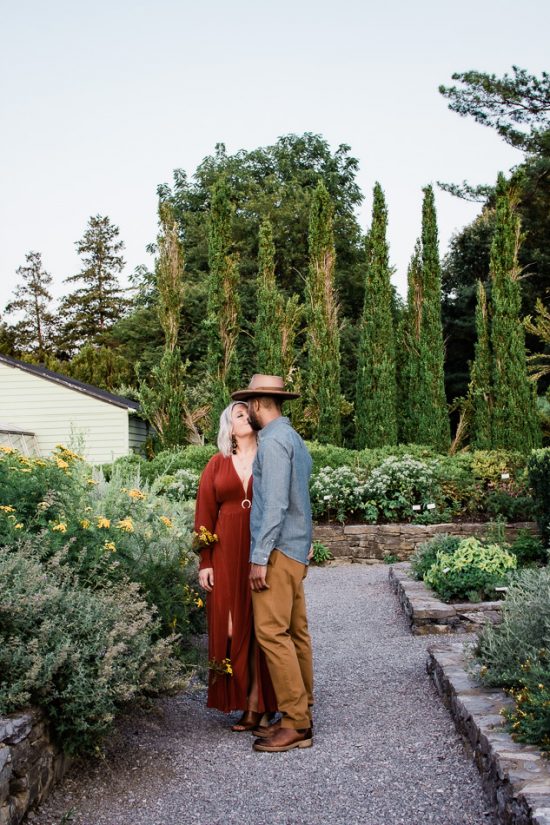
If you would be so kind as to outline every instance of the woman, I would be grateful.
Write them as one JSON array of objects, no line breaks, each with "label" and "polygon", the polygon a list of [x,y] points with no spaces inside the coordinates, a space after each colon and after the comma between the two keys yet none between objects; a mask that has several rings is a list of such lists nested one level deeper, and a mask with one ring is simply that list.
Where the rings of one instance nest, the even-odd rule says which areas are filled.
[{"label": "woman", "polygon": [[233,731],[252,730],[261,722],[265,712],[276,712],[276,700],[264,657],[254,639],[251,594],[249,581],[250,513],[252,494],[252,466],[256,452],[256,436],[249,423],[246,402],[233,402],[221,413],[218,440],[219,452],[210,460],[201,477],[195,511],[195,532],[204,536],[210,534],[215,542],[200,549],[199,585],[207,591],[207,608],[209,643],[209,681],[207,705],[225,712],[245,710],[239,722],[231,727]]}]

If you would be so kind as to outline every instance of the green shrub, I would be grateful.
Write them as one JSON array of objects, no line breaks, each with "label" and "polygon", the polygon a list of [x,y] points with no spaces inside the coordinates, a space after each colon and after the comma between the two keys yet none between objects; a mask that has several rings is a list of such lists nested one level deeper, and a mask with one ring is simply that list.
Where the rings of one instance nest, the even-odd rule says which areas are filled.
[{"label": "green shrub", "polygon": [[471,454],[471,465],[474,476],[487,484],[499,484],[502,480],[502,474],[509,473],[511,481],[518,483],[525,483],[527,479],[526,469],[527,465],[525,456],[519,452],[500,450],[474,450]]},{"label": "green shrub", "polygon": [[508,714],[513,736],[516,740],[536,745],[550,753],[550,568],[523,570],[516,575],[510,585],[502,607],[502,623],[497,626],[487,624],[483,629],[474,652],[477,662],[481,665],[479,675],[483,683],[489,686],[503,687],[511,690],[516,702],[515,708]]},{"label": "green shrub", "polygon": [[502,517],[508,522],[529,521],[533,519],[535,510],[533,498],[529,495],[524,495],[520,492],[516,495],[505,490],[495,490],[487,494],[485,502],[485,509],[488,515],[493,518]]},{"label": "green shrub", "polygon": [[176,501],[192,501],[196,499],[200,475],[194,471],[186,469],[179,469],[172,475],[160,476],[152,483],[152,489],[155,493],[164,495]]},{"label": "green shrub", "polygon": [[92,468],[70,451],[61,449],[50,459],[29,459],[13,451],[0,451],[0,543],[15,551],[30,538],[39,536],[42,559],[46,560],[62,550],[66,551],[66,562],[84,585],[102,587],[126,577],[141,585],[148,603],[158,608],[163,634],[180,633],[182,654],[190,630],[201,629],[203,621],[200,597],[196,590],[196,564],[190,548],[193,516],[193,505],[158,495],[146,485],[140,489],[138,478],[133,487],[127,487],[125,471],[114,470],[109,482],[100,474],[92,478]]},{"label": "green shrub", "polygon": [[496,544],[485,546],[475,538],[471,537],[461,540],[457,548],[452,553],[444,552],[437,553],[435,561],[424,576],[424,581],[438,593],[443,600],[464,599],[475,601],[496,597],[495,587],[506,584],[508,573],[516,568],[517,561],[515,556]]},{"label": "green shrub", "polygon": [[472,470],[472,457],[470,453],[461,453],[451,456],[438,456],[432,463],[435,478],[440,488],[442,497],[442,507],[450,509],[452,516],[477,516],[484,508],[485,493],[484,484],[480,479],[475,477]]},{"label": "green shrub", "polygon": [[411,555],[410,560],[415,579],[422,580],[428,571],[436,561],[438,553],[443,553],[449,555],[453,554],[458,547],[461,541],[459,537],[443,534],[437,535],[418,546],[415,552]]},{"label": "green shrub", "polygon": [[325,563],[333,559],[334,557],[329,548],[325,544],[318,540],[313,541],[313,556],[311,560],[314,564],[320,565]]},{"label": "green shrub", "polygon": [[319,519],[326,519],[335,518],[343,523],[349,515],[358,514],[366,521],[375,523],[377,514],[376,508],[367,501],[365,485],[357,471],[345,466],[334,469],[328,466],[323,468],[312,476],[310,486],[311,505],[313,517]]},{"label": "green shrub", "polygon": [[357,466],[358,451],[330,445],[321,444],[314,441],[307,441],[306,445],[313,461],[313,472],[314,474],[325,468],[329,468],[336,469],[345,466],[353,468]]},{"label": "green shrub", "polygon": [[145,693],[183,686],[180,670],[171,655],[172,640],[153,641],[158,634],[158,624],[153,611],[145,602],[136,585],[124,580],[103,589],[83,587],[59,553],[44,563],[36,549],[38,541],[34,539],[20,545],[17,553],[7,547],[0,547],[0,716],[30,704],[38,705],[45,710],[63,747],[69,751],[91,750],[111,726],[114,716],[123,704]]},{"label": "green shrub", "polygon": [[371,472],[366,483],[366,496],[376,506],[379,516],[388,521],[417,520],[413,505],[425,506],[441,500],[441,492],[436,480],[431,464],[414,458],[407,454],[401,457],[389,457]]},{"label": "green shrub", "polygon": [[113,473],[116,472],[120,478],[126,480],[139,478],[143,478],[143,468],[147,466],[147,461],[142,457],[136,453],[131,454],[119,457],[114,462],[102,465],[101,469],[106,480],[110,480]]},{"label": "green shrub", "polygon": [[533,493],[536,511],[536,516],[541,532],[543,542],[546,547],[550,547],[550,448],[546,448],[534,450],[531,454],[528,464],[529,480]]},{"label": "green shrub", "polygon": [[518,530],[518,535],[510,547],[510,551],[517,557],[519,568],[528,564],[541,563],[546,563],[548,559],[548,551],[545,549],[541,540],[538,536],[534,536],[529,530]]},{"label": "green shrub", "polygon": [[159,453],[142,467],[142,477],[147,481],[151,482],[160,476],[173,475],[179,470],[191,470],[200,476],[209,460],[219,450],[213,445],[190,445],[183,448],[165,450]]},{"label": "green shrub", "polygon": [[383,463],[387,458],[402,458],[406,456],[422,461],[428,462],[441,457],[432,447],[414,444],[401,444],[397,445],[377,448],[366,449],[359,451],[349,451],[354,453],[354,463],[369,474]]}]

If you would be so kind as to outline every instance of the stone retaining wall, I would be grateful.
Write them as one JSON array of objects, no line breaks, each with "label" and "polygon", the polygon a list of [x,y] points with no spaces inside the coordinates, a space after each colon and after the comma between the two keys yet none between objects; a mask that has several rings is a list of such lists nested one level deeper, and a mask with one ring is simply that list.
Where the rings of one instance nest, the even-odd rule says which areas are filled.
[{"label": "stone retaining wall", "polygon": [[[353,561],[372,563],[384,560],[385,556],[394,555],[401,561],[407,560],[418,545],[438,534],[444,533],[461,537],[472,536],[483,537],[486,533],[489,525],[485,523],[447,523],[430,525],[404,524],[376,525],[363,524],[345,525],[315,525],[314,530],[314,537],[328,546],[335,558],[344,558]],[[529,529],[536,534],[537,528],[533,522],[524,522],[506,525],[506,540],[512,543],[519,529]]]},{"label": "stone retaining wall", "polygon": [[440,600],[436,594],[421,581],[414,580],[410,575],[411,564],[404,562],[390,566],[389,575],[390,585],[397,595],[404,612],[409,621],[412,633],[416,635],[458,633],[477,631],[487,620],[497,624],[501,619],[501,602],[495,601],[472,603],[474,602],[448,604]]},{"label": "stone retaining wall", "polygon": [[499,825],[550,825],[550,765],[537,748],[515,742],[505,727],[501,711],[513,702],[500,690],[483,688],[476,684],[466,671],[462,643],[454,642],[430,646],[427,669],[438,691],[453,717],[457,728],[464,738],[480,772],[484,789],[494,805]]},{"label": "stone retaining wall", "polygon": [[45,797],[53,784],[61,779],[68,767],[69,761],[52,742],[47,725],[40,711],[34,710],[0,718],[0,825],[19,825],[30,807],[40,803]]}]

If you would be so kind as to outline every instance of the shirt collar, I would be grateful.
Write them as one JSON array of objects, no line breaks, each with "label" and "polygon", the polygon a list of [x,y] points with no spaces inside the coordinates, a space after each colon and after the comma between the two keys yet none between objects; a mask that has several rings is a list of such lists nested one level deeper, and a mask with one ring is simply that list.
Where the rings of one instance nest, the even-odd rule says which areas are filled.
[{"label": "shirt collar", "polygon": [[265,434],[275,429],[282,424],[286,425],[290,425],[290,419],[286,416],[279,416],[264,427],[259,431],[258,436],[261,441]]}]

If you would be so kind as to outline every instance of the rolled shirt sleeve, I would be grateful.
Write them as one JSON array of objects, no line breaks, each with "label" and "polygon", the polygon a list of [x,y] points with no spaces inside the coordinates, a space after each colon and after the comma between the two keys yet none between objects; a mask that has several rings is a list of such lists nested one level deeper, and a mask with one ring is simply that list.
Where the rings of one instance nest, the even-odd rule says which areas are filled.
[{"label": "rolled shirt sleeve", "polygon": [[292,466],[291,462],[292,458],[288,446],[271,437],[261,446],[261,458],[259,462],[261,472],[258,484],[255,478],[254,497],[254,503],[261,505],[261,515],[257,528],[254,532],[254,540],[251,550],[250,561],[255,564],[266,565],[271,552],[278,544],[284,519],[289,507],[289,502]]}]

